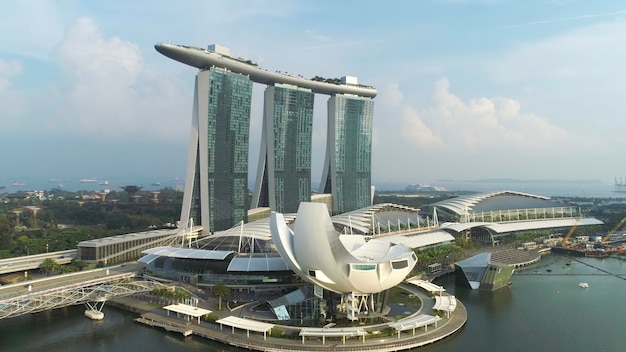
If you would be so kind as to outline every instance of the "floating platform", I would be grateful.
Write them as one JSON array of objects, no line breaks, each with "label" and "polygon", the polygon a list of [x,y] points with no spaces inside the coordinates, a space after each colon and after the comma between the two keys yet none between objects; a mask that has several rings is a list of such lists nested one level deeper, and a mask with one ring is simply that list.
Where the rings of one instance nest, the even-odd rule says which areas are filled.
[{"label": "floating platform", "polygon": [[103,320],[104,317],[104,313],[102,312],[89,309],[86,309],[84,313],[85,316],[93,320]]}]

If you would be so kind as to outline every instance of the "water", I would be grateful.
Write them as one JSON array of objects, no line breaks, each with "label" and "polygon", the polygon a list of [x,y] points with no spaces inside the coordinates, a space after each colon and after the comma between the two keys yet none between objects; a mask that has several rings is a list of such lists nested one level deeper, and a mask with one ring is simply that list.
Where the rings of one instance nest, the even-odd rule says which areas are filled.
[{"label": "water", "polygon": [[[515,191],[551,197],[555,196],[562,197],[611,198],[626,198],[626,193],[613,192],[615,186],[604,182],[580,181],[539,181],[535,182],[527,181],[505,180],[501,181],[487,181],[483,182],[471,181],[437,181],[431,185],[443,187],[450,191],[494,192],[499,191]],[[0,193],[37,190],[50,190],[62,184],[64,190],[75,192],[81,190],[94,192],[106,189],[119,191],[122,186],[133,185],[142,186],[146,190],[156,190],[166,187],[183,189],[184,183],[184,178],[158,178],[150,176],[146,177],[124,178],[107,178],[108,184],[104,185],[105,178],[98,178],[99,182],[87,183],[79,183],[79,177],[56,179],[48,179],[40,177],[18,178],[12,178],[0,177],[0,185],[5,187]],[[379,184],[377,190],[403,190],[406,185],[397,184],[389,185]],[[13,182],[24,183],[24,186],[16,187],[12,186]]]},{"label": "water", "polygon": [[163,330],[147,327],[133,321],[136,315],[112,308],[104,308],[105,318],[101,321],[94,321],[86,318],[83,314],[85,308],[81,306],[75,306],[62,309],[0,321],[0,351],[7,352],[30,351],[34,352],[47,351],[79,352],[114,351],[237,351],[237,349],[207,340],[193,337],[186,338],[179,334],[165,333]]},{"label": "water", "polygon": [[[626,322],[626,309],[623,299],[626,290],[626,261],[610,258],[603,259],[581,258],[576,259],[615,274],[621,274],[622,278],[606,275],[601,271],[573,260],[567,265],[570,261],[567,257],[550,254],[534,267],[520,271],[512,277],[512,286],[493,292],[480,292],[454,286],[450,278],[446,278],[440,282],[468,308],[468,322],[465,329],[457,336],[423,351],[483,351],[487,350],[526,351],[623,351],[626,344],[626,332],[623,327]],[[591,288],[584,289],[577,286],[581,282],[587,282]]]},{"label": "water", "polygon": [[[430,352],[439,351],[623,351],[626,344],[626,309],[623,299],[626,292],[626,281],[575,261],[570,262],[566,257],[550,254],[535,266],[513,276],[511,286],[494,292],[479,292],[455,286],[452,276],[443,278],[439,283],[444,285],[449,293],[455,294],[468,309],[468,321],[464,329],[456,335],[448,339],[418,350]],[[62,351],[66,352],[83,351],[244,351],[196,337],[184,337],[158,329],[146,327],[133,321],[135,315],[112,308],[105,308],[105,319],[101,321],[92,321],[83,316],[83,307],[78,306],[0,321],[0,351]],[[586,263],[626,278],[626,262],[615,259],[576,258]],[[591,286],[587,289],[578,287],[579,282],[587,282]]]}]

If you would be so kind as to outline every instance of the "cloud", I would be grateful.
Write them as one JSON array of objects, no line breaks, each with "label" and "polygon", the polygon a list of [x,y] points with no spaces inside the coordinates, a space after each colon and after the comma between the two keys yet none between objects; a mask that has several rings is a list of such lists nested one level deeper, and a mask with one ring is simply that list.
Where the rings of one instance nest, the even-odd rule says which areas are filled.
[{"label": "cloud", "polygon": [[0,91],[3,91],[9,88],[11,84],[11,80],[10,80],[12,76],[20,75],[23,69],[21,63],[13,60],[9,61],[0,59]]},{"label": "cloud", "polygon": [[533,42],[524,43],[516,46],[501,59],[490,63],[491,76],[494,81],[502,83],[539,82],[554,80],[564,80],[609,79],[614,80],[614,75],[625,76],[622,70],[615,69],[621,67],[626,59],[626,22],[621,21],[612,23],[604,23],[581,28]]},{"label": "cloud", "polygon": [[18,117],[22,114],[26,105],[26,99],[24,95],[13,87],[13,80],[23,74],[23,67],[20,62],[12,60],[4,60],[0,59],[0,106],[2,106],[2,112],[0,115],[0,120],[5,131],[19,123]]},{"label": "cloud", "polygon": [[621,11],[610,12],[608,13],[590,14],[568,17],[561,18],[557,18],[542,20],[532,21],[524,23],[508,26],[508,28],[521,27],[550,24],[565,22],[578,21],[584,20],[601,18],[608,17],[614,17],[626,14],[626,10],[619,10]]},{"label": "cloud", "polygon": [[[433,181],[439,178],[471,178],[484,177],[487,173],[491,177],[556,177],[579,163],[580,157],[589,152],[582,140],[591,144],[597,143],[593,137],[583,137],[550,122],[548,118],[526,111],[520,101],[506,97],[460,97],[453,92],[448,78],[443,78],[435,82],[430,99],[420,103],[405,100],[403,96],[410,96],[409,92],[403,91],[394,83],[381,91],[377,101],[375,120],[373,160],[375,164],[373,178],[380,182],[427,180]],[[552,170],[554,165],[562,165],[562,169]]]},{"label": "cloud", "polygon": [[[400,132],[403,138],[419,146],[432,147],[439,147],[443,144],[440,137],[434,134],[432,130],[425,124],[419,112],[413,107],[405,103],[405,95],[400,89],[398,83],[392,83],[383,89],[376,101],[383,106],[383,110],[392,110],[392,112],[388,113],[386,118],[393,120],[393,116],[397,116],[398,122],[401,125]],[[381,142],[378,138],[376,142]]]},{"label": "cloud", "polygon": [[499,97],[492,98],[482,97],[464,100],[452,93],[448,79],[444,78],[436,82],[429,106],[418,108],[403,100],[403,94],[396,85],[391,85],[382,92],[380,101],[384,110],[391,111],[383,114],[397,116],[395,121],[399,128],[400,134],[409,143],[424,150],[455,150],[461,152],[483,150],[494,148],[521,151],[541,150],[548,147],[560,149],[559,145],[569,142],[573,137],[570,133],[552,124],[546,119],[535,114],[523,112],[520,103],[514,99]]},{"label": "cloud", "polygon": [[489,78],[502,89],[506,89],[535,110],[549,117],[551,122],[560,126],[564,126],[582,136],[589,150],[594,150],[596,154],[611,153],[626,146],[621,132],[626,128],[626,120],[622,119],[626,112],[626,107],[623,103],[622,82],[626,81],[626,72],[622,68],[626,58],[626,21],[619,19],[609,22],[585,26],[554,35],[535,41],[529,41],[513,46],[507,53],[488,62],[485,66]]},{"label": "cloud", "polygon": [[77,20],[68,28],[63,39],[55,49],[53,59],[61,67],[64,84],[56,88],[64,104],[58,104],[53,126],[60,126],[76,134],[90,135],[95,139],[159,139],[167,141],[184,139],[189,128],[181,128],[181,122],[189,122],[191,93],[188,87],[181,88],[180,83],[163,73],[153,72],[145,66],[139,48],[135,44],[117,37],[105,38],[92,19],[84,17]]}]

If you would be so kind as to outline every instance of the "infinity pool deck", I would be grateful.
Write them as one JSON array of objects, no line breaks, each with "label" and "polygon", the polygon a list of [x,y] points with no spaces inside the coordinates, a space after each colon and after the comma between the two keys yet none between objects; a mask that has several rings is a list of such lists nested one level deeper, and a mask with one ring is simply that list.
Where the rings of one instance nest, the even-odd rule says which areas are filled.
[{"label": "infinity pool deck", "polygon": [[[442,316],[436,327],[432,325],[389,335],[380,332],[384,329],[389,327],[387,323],[358,327],[368,332],[364,339],[362,336],[346,337],[307,338],[303,341],[297,333],[304,327],[275,325],[273,329],[279,329],[290,334],[289,338],[272,337],[263,333],[248,331],[212,323],[190,321],[180,318],[166,316],[161,308],[142,314],[136,321],[149,326],[162,328],[168,331],[180,333],[186,336],[193,335],[230,345],[251,350],[264,351],[323,351],[327,350],[340,351],[395,351],[406,350],[431,344],[453,335],[463,327],[467,320],[467,312],[462,303],[457,301],[457,308],[449,318]],[[405,289],[411,292],[414,296],[422,301],[422,306],[419,311],[402,319],[407,320],[420,314],[431,314],[435,299],[419,288],[405,285]],[[243,310],[232,311],[224,311],[212,312],[222,318],[229,316],[239,316]]]}]

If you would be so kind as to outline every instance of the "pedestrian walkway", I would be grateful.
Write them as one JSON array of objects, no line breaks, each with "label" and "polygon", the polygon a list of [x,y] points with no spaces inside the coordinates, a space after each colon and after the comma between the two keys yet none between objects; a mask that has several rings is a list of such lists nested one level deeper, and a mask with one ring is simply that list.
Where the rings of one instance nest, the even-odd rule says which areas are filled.
[{"label": "pedestrian walkway", "polygon": [[[226,327],[222,327],[218,324],[203,322],[188,321],[178,318],[168,317],[162,309],[156,309],[144,314],[136,320],[140,323],[170,331],[178,332],[186,336],[191,334],[223,343],[242,348],[261,351],[326,351],[330,349],[334,351],[393,351],[406,350],[430,344],[448,337],[461,329],[467,320],[467,312],[461,302],[457,301],[456,311],[448,317],[438,318],[436,326],[421,326],[415,329],[399,330],[393,336],[383,332],[392,326],[388,323],[359,327],[367,334],[339,334],[335,336],[329,334],[321,338],[317,337],[301,338],[300,333],[304,328],[290,326],[274,325],[273,331],[279,330],[291,333],[286,337],[273,337],[264,333]],[[408,322],[421,319],[426,315],[433,312],[434,299],[412,285],[403,285],[403,288],[408,290],[415,295],[416,299],[422,300],[422,308],[410,316],[402,319]],[[232,311],[225,310],[212,312],[222,319],[231,316],[245,315],[243,310]],[[208,305],[208,302],[201,302],[201,305]],[[214,308],[206,306],[207,309]]]}]

